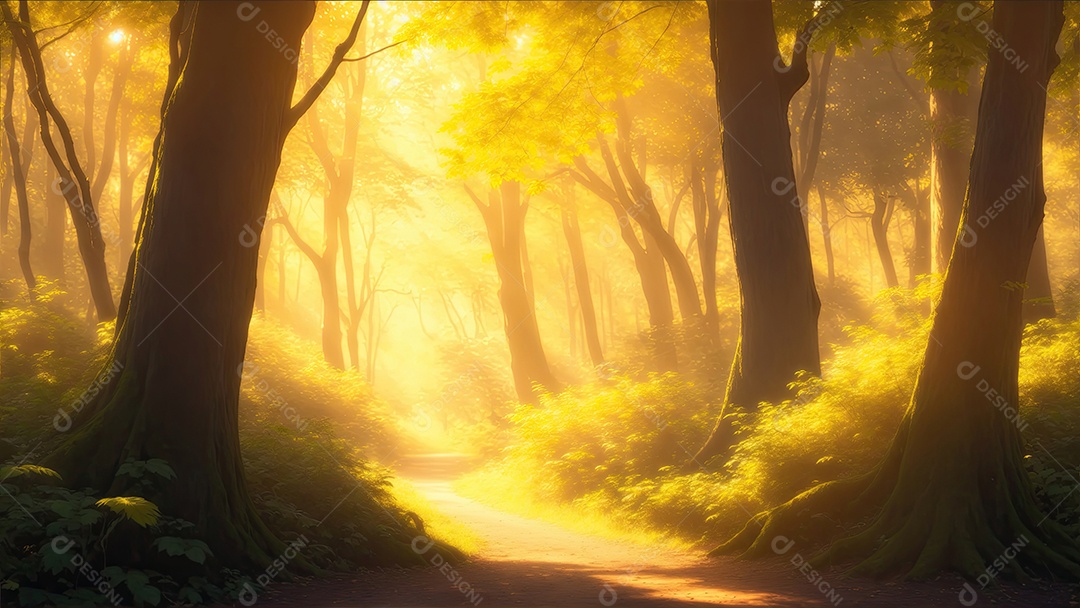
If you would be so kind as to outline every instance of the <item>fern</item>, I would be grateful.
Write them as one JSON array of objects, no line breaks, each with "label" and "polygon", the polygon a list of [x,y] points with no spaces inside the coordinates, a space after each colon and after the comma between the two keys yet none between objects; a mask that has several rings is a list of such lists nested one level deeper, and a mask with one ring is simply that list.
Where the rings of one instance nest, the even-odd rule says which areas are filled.
[{"label": "fern", "polygon": [[143,527],[156,524],[160,518],[160,511],[155,504],[140,497],[111,497],[98,500],[95,504],[100,507],[105,507]]}]

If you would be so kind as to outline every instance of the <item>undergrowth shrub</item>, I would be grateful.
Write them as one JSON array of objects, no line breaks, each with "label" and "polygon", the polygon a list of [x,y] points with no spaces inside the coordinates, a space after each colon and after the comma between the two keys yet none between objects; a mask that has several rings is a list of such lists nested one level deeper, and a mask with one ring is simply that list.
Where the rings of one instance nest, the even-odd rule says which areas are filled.
[{"label": "undergrowth shrub", "polygon": [[[737,445],[730,457],[689,471],[678,466],[699,448],[715,422],[718,406],[676,375],[653,377],[644,383],[621,377],[614,385],[590,385],[545,398],[537,407],[522,406],[513,417],[512,441],[503,460],[476,474],[487,482],[501,478],[518,493],[529,492],[535,500],[564,503],[623,523],[627,527],[644,526],[675,533],[685,540],[713,543],[738,530],[750,517],[820,482],[865,472],[882,458],[909,404],[929,336],[930,322],[926,313],[941,287],[938,277],[926,277],[915,290],[891,289],[879,293],[867,322],[847,326],[830,359],[824,362],[822,379],[803,376],[794,380],[795,398],[779,404],[763,404],[759,412],[738,414]],[[1080,420],[1080,320],[1045,320],[1026,328],[1021,356],[1021,410],[1028,455],[1025,461],[1044,511],[1080,533],[1075,479],[1080,479],[1080,442],[1075,440]]]},{"label": "undergrowth shrub", "polygon": [[[118,473],[134,478],[142,496],[101,497],[85,489],[65,488],[56,473],[30,464],[47,455],[60,439],[53,426],[58,410],[78,400],[102,369],[112,338],[113,324],[90,328],[60,302],[57,291],[45,288],[32,304],[16,282],[0,283],[0,486],[0,597],[17,597],[20,605],[84,605],[122,602],[141,606],[174,603],[234,602],[245,586],[258,586],[247,574],[216,566],[206,541],[192,536],[194,525],[159,512],[151,501],[156,483],[168,483],[173,473],[166,462],[150,460],[124,463]],[[323,570],[349,570],[361,566],[419,565],[423,560],[409,546],[418,532],[416,519],[390,495],[391,474],[365,457],[368,453],[393,447],[387,407],[374,398],[361,376],[326,367],[316,346],[298,339],[277,321],[257,319],[252,322],[247,362],[236,371],[243,378],[240,408],[240,438],[249,491],[262,520],[277,537],[287,543],[304,538],[303,561]],[[107,563],[105,556],[110,536],[117,525],[145,526],[160,556],[143,556],[138,563]],[[63,551],[55,551],[52,544],[59,534],[73,542]],[[84,562],[95,574],[91,580],[77,571]],[[461,556],[455,549],[442,547],[445,556]]]}]

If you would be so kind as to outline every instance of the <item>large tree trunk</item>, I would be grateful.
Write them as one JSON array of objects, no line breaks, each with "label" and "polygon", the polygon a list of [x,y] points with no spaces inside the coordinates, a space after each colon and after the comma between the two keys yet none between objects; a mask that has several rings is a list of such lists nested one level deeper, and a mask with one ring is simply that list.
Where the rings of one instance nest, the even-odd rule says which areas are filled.
[{"label": "large tree trunk", "polygon": [[[254,22],[240,18],[238,2],[199,2],[195,8],[189,48],[173,58],[184,66],[182,77],[168,97],[153,178],[138,236],[126,309],[107,368],[115,365],[121,370],[76,419],[75,426],[65,443],[47,459],[72,487],[87,487],[102,495],[120,495],[132,489],[129,478],[115,474],[125,459],[163,458],[176,471],[176,478],[148,497],[166,514],[195,523],[194,535],[212,546],[215,563],[237,567],[266,567],[283,547],[259,521],[245,486],[238,434],[238,401],[243,359],[254,296],[257,250],[238,243],[238,236],[264,216],[293,112],[289,108],[297,68],[267,41]],[[288,47],[295,50],[316,9],[310,2],[256,2],[257,18],[272,26]],[[129,557],[149,548],[113,540],[109,550]]]},{"label": "large tree trunk", "polygon": [[[563,230],[569,249],[573,277],[580,307],[582,324],[591,361],[594,366],[598,366],[604,363],[597,325],[596,316],[589,280],[588,269],[576,211],[571,200],[569,205],[563,207],[561,212]],[[575,337],[571,334],[571,344]]]},{"label": "large tree trunk", "polygon": [[[992,26],[1009,48],[1030,64],[1020,71],[1000,53],[991,51],[982,93],[965,218],[981,218],[1020,175],[1034,185],[1020,193],[997,218],[981,229],[975,246],[955,245],[921,369],[908,410],[883,462],[870,474],[813,488],[774,511],[759,516],[722,549],[749,548],[750,553],[769,554],[777,534],[794,534],[798,523],[823,514],[852,523],[874,516],[856,535],[833,544],[817,561],[864,559],[853,571],[873,575],[904,573],[913,578],[926,578],[948,568],[974,579],[992,567],[1014,576],[1045,572],[1080,577],[1080,549],[1067,531],[1040,511],[1023,461],[1022,420],[1017,417],[1019,356],[1022,333],[1022,284],[1043,214],[1042,140],[1048,79],[1058,60],[1054,47],[1063,23],[1062,2],[997,2]],[[1021,540],[1026,546],[1012,562],[994,566],[1006,548]]]},{"label": "large tree trunk", "polygon": [[[959,74],[945,62],[935,62],[930,80],[938,82],[966,82],[967,91],[957,90],[956,85],[938,86],[930,90],[930,116],[932,129],[931,146],[931,204],[934,220],[933,226],[935,247],[933,272],[943,273],[948,264],[957,233],[968,181],[969,166],[974,137],[973,127],[978,109],[978,98],[969,92],[977,85],[977,70],[971,70],[966,74]],[[972,23],[962,22],[957,17],[957,11],[962,3],[957,0],[932,0],[931,29],[944,33],[951,29],[973,27]]]},{"label": "large tree trunk", "polygon": [[543,346],[532,301],[526,288],[522,260],[522,243],[527,205],[522,202],[519,182],[502,182],[499,190],[490,192],[488,204],[483,203],[470,189],[466,189],[483,216],[500,282],[499,296],[504,318],[504,327],[510,352],[512,373],[518,398],[523,402],[535,402],[537,397],[534,384],[540,385],[545,390],[558,391],[560,387],[550,370]]},{"label": "large tree trunk", "polygon": [[808,78],[805,53],[796,53],[790,70],[781,73],[774,68],[780,61],[770,1],[766,0],[731,2],[709,0],[711,49],[716,75],[716,93],[723,126],[723,160],[728,193],[735,264],[741,290],[741,329],[722,414],[710,437],[694,459],[699,464],[730,449],[734,429],[731,415],[735,410],[754,411],[761,401],[778,402],[790,396],[789,384],[800,370],[820,375],[817,324],[820,303],[815,286],[808,240],[799,206],[792,203],[795,181],[787,115],[791,96]]}]

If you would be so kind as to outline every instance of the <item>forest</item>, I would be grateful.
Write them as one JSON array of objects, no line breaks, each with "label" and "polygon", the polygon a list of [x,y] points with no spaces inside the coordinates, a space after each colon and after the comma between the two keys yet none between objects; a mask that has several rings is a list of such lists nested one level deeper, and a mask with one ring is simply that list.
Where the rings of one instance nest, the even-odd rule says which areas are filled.
[{"label": "forest", "polygon": [[0,606],[148,606],[923,607],[988,605],[1045,608],[1080,604],[1080,3],[1051,0],[952,0],[0,1]]}]

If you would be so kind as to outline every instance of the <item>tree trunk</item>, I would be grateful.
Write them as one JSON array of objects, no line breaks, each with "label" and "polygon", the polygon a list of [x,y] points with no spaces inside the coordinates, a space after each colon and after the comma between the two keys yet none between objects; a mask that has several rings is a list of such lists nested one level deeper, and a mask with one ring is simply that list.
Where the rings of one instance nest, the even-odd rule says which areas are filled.
[{"label": "tree trunk", "polygon": [[323,304],[321,334],[321,343],[324,359],[328,364],[337,369],[345,369],[344,355],[342,349],[341,315],[337,282],[337,255],[339,234],[337,227],[337,213],[332,194],[334,187],[332,184],[324,198],[323,228],[326,241],[323,252],[319,253],[302,238],[277,198],[274,203],[280,208],[278,219],[294,243],[307,257],[315,268],[319,282],[321,299]]},{"label": "tree trunk", "polygon": [[120,267],[124,268],[130,259],[134,238],[134,220],[133,201],[135,180],[152,155],[148,153],[133,167],[129,165],[129,146],[131,142],[131,123],[133,118],[130,103],[125,100],[122,106],[119,128],[118,143],[119,195],[117,203],[118,209],[118,227],[117,234],[119,242],[117,247]]},{"label": "tree trunk", "polygon": [[631,120],[621,97],[616,103],[619,128],[615,151],[619,161],[617,165],[605,138],[599,137],[599,147],[612,182],[621,182],[620,169],[629,187],[628,198],[623,196],[623,211],[639,225],[644,233],[651,238],[670,269],[681,316],[685,322],[701,315],[701,310],[697,287],[691,268],[682,251],[671,235],[664,227],[651,190],[634,161],[631,148]]},{"label": "tree trunk", "polygon": [[716,267],[718,240],[721,213],[716,184],[718,168],[714,162],[707,160],[701,163],[692,163],[690,176],[697,246],[702,276],[702,285],[705,302],[705,324],[709,331],[708,336],[713,336],[719,325],[719,313],[716,292]]},{"label": "tree trunk", "polygon": [[8,145],[10,163],[9,168],[15,188],[20,219],[18,257],[21,270],[29,291],[33,293],[36,288],[36,279],[31,266],[30,251],[32,232],[27,191],[26,173],[19,141],[15,131],[12,109],[14,85],[15,59],[15,45],[13,41],[11,49],[11,63],[8,68],[3,117],[4,128]]},{"label": "tree trunk", "polygon": [[[759,516],[721,550],[747,548],[751,554],[771,555],[776,534],[794,534],[797,523],[822,516],[861,523],[858,534],[834,543],[816,562],[864,560],[853,569],[856,574],[885,575],[903,573],[912,578],[926,578],[950,568],[973,580],[993,568],[1015,577],[1044,573],[1080,577],[1080,549],[1067,531],[1040,511],[1024,462],[1021,429],[1027,425],[1017,417],[1019,356],[1022,334],[1022,284],[1042,219],[1045,200],[1041,164],[1047,81],[1058,60],[1054,47],[1063,23],[1062,2],[997,2],[992,27],[1011,50],[1030,64],[1021,72],[1000,53],[991,51],[983,87],[965,218],[981,217],[1021,175],[1035,186],[1020,193],[996,220],[981,229],[976,245],[954,247],[926,353],[908,411],[883,461],[867,475],[815,487],[775,510]],[[1012,561],[997,565],[1004,549],[1020,541],[1027,546]]]},{"label": "tree trunk", "polygon": [[[91,187],[92,196],[94,201],[100,200],[110,177],[116,155],[118,135],[117,130],[117,118],[127,79],[134,61],[134,53],[127,43],[120,51],[116,66],[103,128],[103,141],[101,162],[93,176]],[[93,164],[88,159],[88,166],[92,168]]]},{"label": "tree trunk", "polygon": [[913,213],[914,235],[913,248],[909,265],[909,287],[914,288],[918,277],[932,272],[932,258],[931,251],[932,233],[930,199],[926,192],[918,187],[918,182],[916,179],[916,186],[910,189],[914,202]]},{"label": "tree trunk", "polygon": [[820,157],[820,146],[824,124],[828,85],[832,62],[836,52],[836,44],[831,44],[823,56],[820,65],[811,76],[811,90],[799,135],[799,147],[800,159],[798,177],[799,204],[805,208],[806,226],[808,232],[810,227],[809,193],[813,185],[817,167]]},{"label": "tree trunk", "polygon": [[[931,206],[934,217],[935,249],[934,272],[943,273],[947,267],[957,234],[967,186],[970,160],[974,137],[973,125],[978,111],[978,99],[974,94],[939,85],[930,91],[931,149]],[[931,28],[944,33],[953,28],[973,26],[956,18],[957,12],[962,3],[956,0],[932,0]],[[959,74],[954,70],[935,62],[930,80],[966,82],[969,90],[977,85],[975,69],[967,74]]]},{"label": "tree trunk", "polygon": [[1030,264],[1027,272],[1023,318],[1025,324],[1037,322],[1042,319],[1056,317],[1056,311],[1053,299],[1052,288],[1048,267],[1047,253],[1043,228],[1040,226],[1034,245]]},{"label": "tree trunk", "polygon": [[[360,371],[359,333],[360,321],[372,296],[373,287],[370,283],[371,258],[375,229],[375,214],[372,210],[371,239],[365,238],[366,252],[362,289],[359,298],[356,293],[351,227],[348,214],[349,196],[338,213],[342,244],[343,265],[345,273],[348,313],[346,328],[346,342],[353,370]],[[349,192],[351,197],[351,184],[355,177],[355,159],[360,119],[363,107],[363,97],[367,79],[366,62],[357,66],[358,73],[348,94],[345,110],[345,131],[342,147],[342,157],[338,164],[341,179],[350,181]],[[362,56],[366,49],[366,25],[361,30],[358,38],[357,49]]]},{"label": "tree trunk", "polygon": [[500,282],[499,297],[504,316],[504,326],[511,357],[512,374],[518,399],[529,404],[538,398],[533,384],[539,384],[543,389],[557,391],[561,388],[551,372],[544,351],[534,309],[524,282],[521,257],[526,205],[521,201],[520,184],[516,182],[502,182],[498,192],[492,190],[488,204],[484,204],[471,190],[467,190],[484,218]]},{"label": "tree trunk", "polygon": [[754,411],[761,401],[778,402],[790,396],[789,384],[800,370],[820,375],[817,324],[820,303],[814,281],[809,244],[798,204],[793,204],[789,193],[796,188],[787,118],[790,98],[808,79],[805,50],[794,55],[791,68],[781,73],[775,67],[780,61],[770,1],[762,0],[734,2],[708,1],[713,64],[716,72],[716,94],[723,127],[723,160],[728,193],[734,257],[741,290],[741,330],[722,412],[715,429],[693,461],[699,464],[728,451],[734,435],[732,411]]},{"label": "tree trunk", "polygon": [[[18,47],[27,79],[29,97],[37,111],[42,142],[59,175],[61,188],[69,207],[76,233],[80,252],[99,322],[113,320],[117,312],[112,296],[104,254],[105,246],[90,190],[90,184],[77,158],[70,129],[52,99],[47,86],[43,61],[30,20],[27,0],[20,0],[18,22],[14,17],[7,2],[0,3],[0,8]],[[53,141],[49,121],[50,117],[62,140],[66,156],[66,163]]]},{"label": "tree trunk", "polygon": [[[576,211],[572,205],[562,207],[562,225],[569,249],[574,283],[576,288],[584,332],[591,362],[595,367],[603,364],[604,360],[600,343],[595,310],[589,280],[588,270]],[[571,343],[574,343],[574,336],[571,336]]]},{"label": "tree trunk", "polygon": [[882,193],[875,191],[874,196],[874,210],[870,218],[873,237],[888,288],[898,287],[898,279],[888,240],[888,228],[890,224],[894,206],[894,200]]},{"label": "tree trunk", "polygon": [[[254,23],[238,17],[239,2],[200,2],[195,7],[189,47],[177,58],[185,66],[165,111],[151,190],[145,204],[146,220],[140,227],[127,306],[107,368],[117,365],[121,371],[83,410],[65,443],[46,460],[73,487],[86,487],[106,497],[131,491],[129,478],[115,474],[125,459],[165,459],[176,472],[176,478],[148,497],[163,513],[195,523],[194,535],[211,545],[214,565],[263,569],[284,548],[260,522],[246,489],[239,445],[237,410],[243,360],[254,295],[257,249],[240,245],[237,237],[264,217],[288,128],[296,67],[269,43]],[[290,48],[296,48],[316,9],[309,2],[261,2],[254,8]],[[150,546],[111,542],[110,552],[130,557],[150,550]]]},{"label": "tree trunk", "polygon": [[826,256],[828,280],[830,286],[835,285],[835,261],[831,235],[831,230],[827,200],[823,186],[819,182],[817,188],[817,192],[819,200],[819,213],[820,227],[823,239],[823,244]]},{"label": "tree trunk", "polygon": [[44,193],[44,201],[46,209],[46,227],[44,237],[42,261],[42,271],[45,276],[59,281],[61,285],[65,284],[64,262],[65,256],[66,217],[67,213],[65,200],[60,192],[55,170],[52,166],[47,164],[44,168],[44,181],[42,189]]},{"label": "tree trunk", "polygon": [[[633,205],[623,182],[616,171],[612,176],[612,185],[607,185],[587,164],[582,158],[578,157],[574,161],[578,171],[573,172],[574,178],[604,201],[612,208],[619,231],[619,236],[631,251],[649,313],[650,328],[647,340],[652,351],[654,365],[657,371],[672,371],[677,369],[677,358],[673,330],[674,317],[664,260],[657,250],[647,232],[643,234],[645,245],[641,244],[631,222],[627,209]],[[608,315],[609,335],[613,333],[610,329],[612,323],[609,299]]]}]

